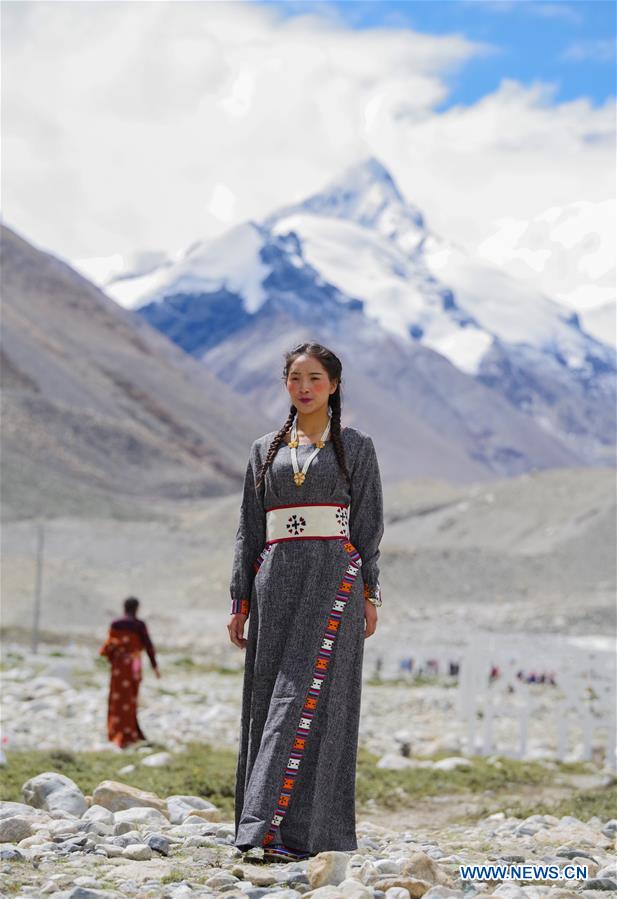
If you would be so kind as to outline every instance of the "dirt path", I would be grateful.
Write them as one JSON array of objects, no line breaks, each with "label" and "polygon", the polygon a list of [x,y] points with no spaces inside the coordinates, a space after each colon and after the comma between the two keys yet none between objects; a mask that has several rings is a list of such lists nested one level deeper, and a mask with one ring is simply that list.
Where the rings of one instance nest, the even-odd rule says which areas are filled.
[{"label": "dirt path", "polygon": [[412,799],[408,807],[391,810],[385,809],[366,809],[358,813],[359,820],[367,820],[380,826],[401,831],[419,829],[436,832],[442,831],[450,825],[467,822],[471,819],[488,816],[493,813],[523,806],[533,806],[544,802],[547,806],[557,805],[561,800],[573,797],[582,789],[599,788],[603,782],[599,777],[574,775],[564,784],[547,786],[530,785],[517,785],[515,789],[497,793],[456,793]]}]

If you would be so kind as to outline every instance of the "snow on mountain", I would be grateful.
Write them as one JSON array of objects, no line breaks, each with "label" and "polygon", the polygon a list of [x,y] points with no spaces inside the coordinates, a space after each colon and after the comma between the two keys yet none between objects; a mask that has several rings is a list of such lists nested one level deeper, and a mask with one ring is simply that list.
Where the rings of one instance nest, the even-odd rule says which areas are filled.
[{"label": "snow on mountain", "polygon": [[617,305],[614,300],[606,303],[603,303],[588,310],[578,313],[585,331],[593,336],[597,339],[613,346],[617,348]]},{"label": "snow on mountain", "polygon": [[397,246],[407,255],[412,254],[419,246],[425,235],[424,219],[420,211],[405,200],[388,171],[377,159],[371,157],[365,161],[349,167],[342,176],[332,181],[321,191],[298,204],[285,207],[275,212],[263,222],[269,229],[276,223],[293,215],[306,213],[313,216],[338,219],[354,223],[381,236]]},{"label": "snow on mountain", "polygon": [[[304,259],[345,295],[362,298],[366,315],[374,320],[387,331],[404,339],[421,336],[424,344],[443,354],[463,371],[474,373],[492,339],[475,327],[462,328],[464,324],[474,325],[451,301],[451,293],[434,279],[419,254],[410,258],[396,240],[392,241],[369,228],[346,220],[291,211],[280,220],[272,219],[272,233],[283,235],[290,232],[300,236]],[[398,231],[397,236],[403,245],[410,243],[410,234]]]},{"label": "snow on mountain", "polygon": [[172,294],[188,294],[213,292],[223,288],[243,296],[247,312],[254,313],[266,298],[263,282],[270,270],[262,261],[260,255],[264,241],[263,233],[256,224],[249,222],[234,227],[217,238],[206,242],[196,242],[176,256],[174,260],[166,259],[161,265],[140,267],[121,257],[111,257],[122,263],[120,272],[114,273],[112,266],[96,259],[96,264],[87,260],[81,260],[82,271],[122,306],[129,309],[138,309],[146,303],[157,302]]},{"label": "snow on mountain", "polygon": [[559,353],[569,368],[576,369],[584,366],[589,343],[588,337],[580,330],[575,313],[570,312],[538,291],[525,285],[498,268],[477,260],[455,246],[430,236],[424,245],[424,256],[428,267],[443,283],[454,285],[456,301],[473,319],[475,326],[509,344],[527,344],[552,353]]},{"label": "snow on mountain", "polygon": [[167,254],[160,251],[138,251],[127,255],[117,254],[106,257],[85,257],[70,261],[72,267],[97,286],[104,290],[113,286],[116,301],[128,308],[132,308],[132,302],[124,297],[123,284],[128,288],[125,292],[130,295],[134,288],[135,283],[166,266],[172,265],[173,260]]}]

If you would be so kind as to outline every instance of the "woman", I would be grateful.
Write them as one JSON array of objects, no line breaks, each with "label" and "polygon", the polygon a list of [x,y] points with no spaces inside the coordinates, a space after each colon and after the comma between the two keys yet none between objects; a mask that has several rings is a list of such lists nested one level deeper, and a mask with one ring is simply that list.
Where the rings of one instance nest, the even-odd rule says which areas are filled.
[{"label": "woman", "polygon": [[111,665],[111,674],[108,701],[108,739],[122,748],[137,741],[146,739],[137,721],[137,705],[139,688],[142,676],[141,651],[145,648],[157,678],[160,676],[155,653],[145,622],[137,618],[139,600],[135,597],[128,597],[124,602],[125,616],[112,621],[106,641],[100,649],[99,654],[106,657]]},{"label": "woman", "polygon": [[341,427],[341,360],[320,344],[304,343],[286,355],[283,377],[292,402],[288,419],[279,431],[266,434],[252,443],[246,474],[232,570],[230,640],[246,650],[240,740],[236,782],[235,845],[242,850],[263,845],[266,860],[297,860],[325,850],[355,850],[355,779],[364,639],[375,632],[380,599],[379,546],[383,531],[383,502],[379,469],[372,438],[354,427]]}]

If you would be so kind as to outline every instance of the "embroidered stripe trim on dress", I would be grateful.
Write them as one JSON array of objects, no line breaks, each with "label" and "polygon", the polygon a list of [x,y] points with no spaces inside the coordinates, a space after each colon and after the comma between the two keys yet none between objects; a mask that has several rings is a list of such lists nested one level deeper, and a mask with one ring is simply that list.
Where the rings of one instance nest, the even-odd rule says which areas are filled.
[{"label": "embroidered stripe trim on dress", "polygon": [[231,599],[231,614],[239,613],[248,615],[249,613],[250,603],[248,599],[243,598],[241,599]]},{"label": "embroidered stripe trim on dress", "polygon": [[315,715],[320,694],[323,686],[345,607],[358,572],[362,564],[361,556],[351,542],[345,541],[343,545],[350,557],[350,561],[340,583],[328,616],[319,651],[315,660],[311,682],[307,692],[285,770],[282,784],[275,811],[268,830],[262,841],[262,846],[267,847],[276,840],[278,830],[290,805],[292,791],[306,747],[310,727]]}]

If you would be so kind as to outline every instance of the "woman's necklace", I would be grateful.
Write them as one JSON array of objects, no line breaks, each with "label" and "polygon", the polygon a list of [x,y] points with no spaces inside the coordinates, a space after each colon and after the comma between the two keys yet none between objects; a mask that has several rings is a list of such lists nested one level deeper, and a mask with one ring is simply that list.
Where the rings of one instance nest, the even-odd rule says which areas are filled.
[{"label": "woman's necklace", "polygon": [[304,481],[309,467],[312,461],[320,450],[324,446],[330,430],[332,412],[329,406],[328,411],[329,419],[325,429],[322,434],[320,439],[316,443],[316,449],[309,455],[304,464],[302,470],[299,469],[297,454],[297,448],[299,444],[297,433],[297,413],[294,419],[291,431],[291,439],[289,443],[291,450],[291,455],[294,472],[293,476],[295,484],[299,487]]}]

